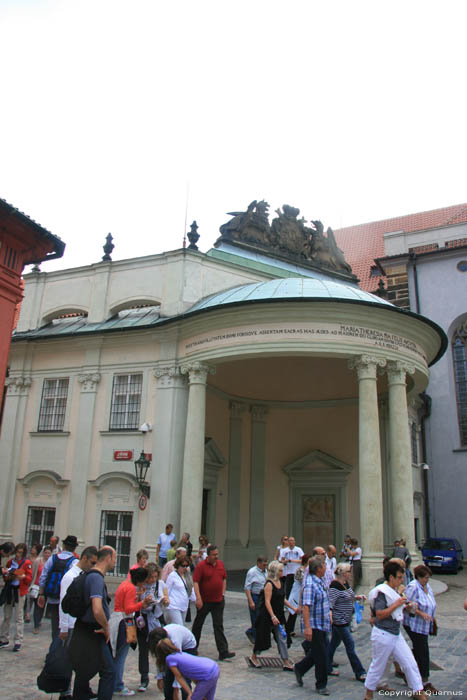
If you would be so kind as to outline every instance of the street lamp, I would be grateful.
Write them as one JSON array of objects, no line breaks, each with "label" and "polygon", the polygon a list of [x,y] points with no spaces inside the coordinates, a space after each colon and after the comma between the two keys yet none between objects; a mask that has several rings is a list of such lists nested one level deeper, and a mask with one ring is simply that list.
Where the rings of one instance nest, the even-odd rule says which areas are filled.
[{"label": "street lamp", "polygon": [[134,462],[136,477],[141,493],[145,495],[148,499],[150,496],[150,486],[146,480],[147,473],[150,467],[151,463],[146,457],[144,452],[142,450],[140,457]]}]

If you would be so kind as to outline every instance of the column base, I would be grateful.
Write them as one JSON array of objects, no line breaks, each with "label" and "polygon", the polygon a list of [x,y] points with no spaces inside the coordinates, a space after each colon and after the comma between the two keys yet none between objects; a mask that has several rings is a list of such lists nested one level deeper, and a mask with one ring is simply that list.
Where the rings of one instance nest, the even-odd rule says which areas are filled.
[{"label": "column base", "polygon": [[149,561],[153,562],[158,563],[156,559],[156,545],[154,544],[146,544],[144,547],[147,551],[149,555]]},{"label": "column base", "polygon": [[359,585],[359,589],[366,591],[371,590],[375,585],[376,580],[383,576],[383,568],[382,564],[384,556],[384,553],[375,553],[367,556],[363,555],[362,558],[362,579]]},{"label": "column base", "polygon": [[246,548],[242,545],[240,541],[230,541],[226,541],[226,542],[223,548],[222,558],[227,569],[235,570],[251,568],[256,561],[250,564],[250,554]]}]

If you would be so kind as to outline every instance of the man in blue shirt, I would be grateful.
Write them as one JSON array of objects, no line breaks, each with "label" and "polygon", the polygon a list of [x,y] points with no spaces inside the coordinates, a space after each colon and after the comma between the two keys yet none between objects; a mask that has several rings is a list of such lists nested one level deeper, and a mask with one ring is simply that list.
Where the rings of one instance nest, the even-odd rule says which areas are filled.
[{"label": "man in blue shirt", "polygon": [[166,525],[165,532],[160,534],[157,542],[156,549],[156,558],[158,558],[159,567],[163,568],[167,562],[167,552],[173,539],[177,540],[175,533],[173,533],[173,525],[170,523]]},{"label": "man in blue shirt", "polygon": [[251,622],[251,627],[246,631],[246,635],[251,643],[254,644],[256,639],[256,630],[255,626],[256,618],[256,604],[267,578],[266,570],[267,566],[267,558],[260,555],[257,559],[257,564],[249,569],[246,576],[244,587],[245,593],[247,597]]},{"label": "man in blue shirt", "polygon": [[322,581],[326,571],[326,566],[324,558],[320,556],[313,556],[309,562],[309,575],[303,588],[302,607],[303,630],[305,638],[304,647],[307,655],[299,663],[295,664],[294,669],[298,685],[303,686],[302,676],[315,664],[316,691],[322,695],[330,695],[327,685],[327,649],[328,643],[327,634],[331,629],[331,620],[328,593]]},{"label": "man in blue shirt", "polygon": [[103,700],[111,700],[114,689],[114,665],[109,643],[110,635],[109,620],[110,616],[109,599],[105,582],[105,575],[114,568],[116,561],[116,550],[109,546],[104,546],[97,552],[97,563],[86,575],[86,579],[84,587],[84,599],[87,604],[86,612],[82,617],[77,619],[69,649],[71,661],[76,674],[73,696],[74,700],[87,700],[88,696],[89,680],[99,672],[98,699]]}]

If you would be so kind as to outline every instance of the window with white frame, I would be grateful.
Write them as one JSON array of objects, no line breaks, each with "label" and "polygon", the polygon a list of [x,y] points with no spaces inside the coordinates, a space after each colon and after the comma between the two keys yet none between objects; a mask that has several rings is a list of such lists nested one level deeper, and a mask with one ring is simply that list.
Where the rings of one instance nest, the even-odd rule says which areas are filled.
[{"label": "window with white frame", "polygon": [[460,442],[462,446],[467,446],[467,320],[457,328],[454,334],[452,342],[454,370],[454,375],[456,387],[456,392],[460,438]]},{"label": "window with white frame", "polygon": [[29,506],[28,511],[25,540],[29,550],[33,544],[38,543],[43,545],[48,544],[50,537],[54,534],[55,516],[55,508],[35,506]]},{"label": "window with white frame", "polygon": [[60,378],[58,379],[44,379],[38,426],[38,431],[45,431],[58,432],[63,431],[69,383],[69,378]]},{"label": "window with white frame", "polygon": [[139,425],[142,387],[142,374],[130,374],[126,375],[114,375],[112,394],[110,421],[110,430],[122,430],[137,429]]},{"label": "window with white frame", "polygon": [[101,518],[100,541],[99,540],[100,547],[107,545],[113,547],[117,553],[117,559],[114,571],[109,573],[119,576],[126,576],[130,567],[130,559],[131,541],[133,513],[126,511],[102,511]]}]

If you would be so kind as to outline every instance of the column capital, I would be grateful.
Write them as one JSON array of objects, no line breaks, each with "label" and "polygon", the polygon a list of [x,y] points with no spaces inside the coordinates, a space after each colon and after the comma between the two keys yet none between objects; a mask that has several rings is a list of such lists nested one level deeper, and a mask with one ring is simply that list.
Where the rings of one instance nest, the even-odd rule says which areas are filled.
[{"label": "column capital", "polygon": [[235,401],[230,401],[229,404],[230,416],[233,418],[241,418],[241,416],[246,410],[247,404],[241,402]]},{"label": "column capital", "polygon": [[79,384],[81,384],[81,392],[95,392],[97,389],[97,385],[101,380],[101,374],[97,372],[90,372],[88,373],[82,373],[78,374],[77,379]]},{"label": "column capital", "polygon": [[197,361],[186,363],[181,365],[181,375],[188,375],[190,385],[195,384],[206,384],[208,374],[215,375],[215,368],[207,364]]},{"label": "column capital", "polygon": [[25,375],[21,375],[17,376],[10,376],[5,379],[5,386],[8,387],[8,393],[18,395],[23,394],[27,394],[32,383],[32,377]]},{"label": "column capital", "polygon": [[399,361],[388,361],[385,371],[387,373],[389,386],[397,384],[403,384],[405,387],[406,381],[406,375],[408,374],[413,375],[415,372],[415,366],[411,363]]},{"label": "column capital", "polygon": [[158,387],[163,388],[183,387],[186,383],[186,378],[182,375],[180,366],[176,364],[161,364],[153,369],[153,374],[157,381]]},{"label": "column capital", "polygon": [[265,422],[269,411],[268,407],[264,405],[254,404],[256,405],[251,405],[250,409],[251,415],[252,420],[258,422]]},{"label": "column capital", "polygon": [[351,358],[348,362],[349,369],[357,371],[358,380],[365,379],[376,379],[377,368],[385,367],[386,363],[386,359],[377,355],[363,354],[362,355]]}]

